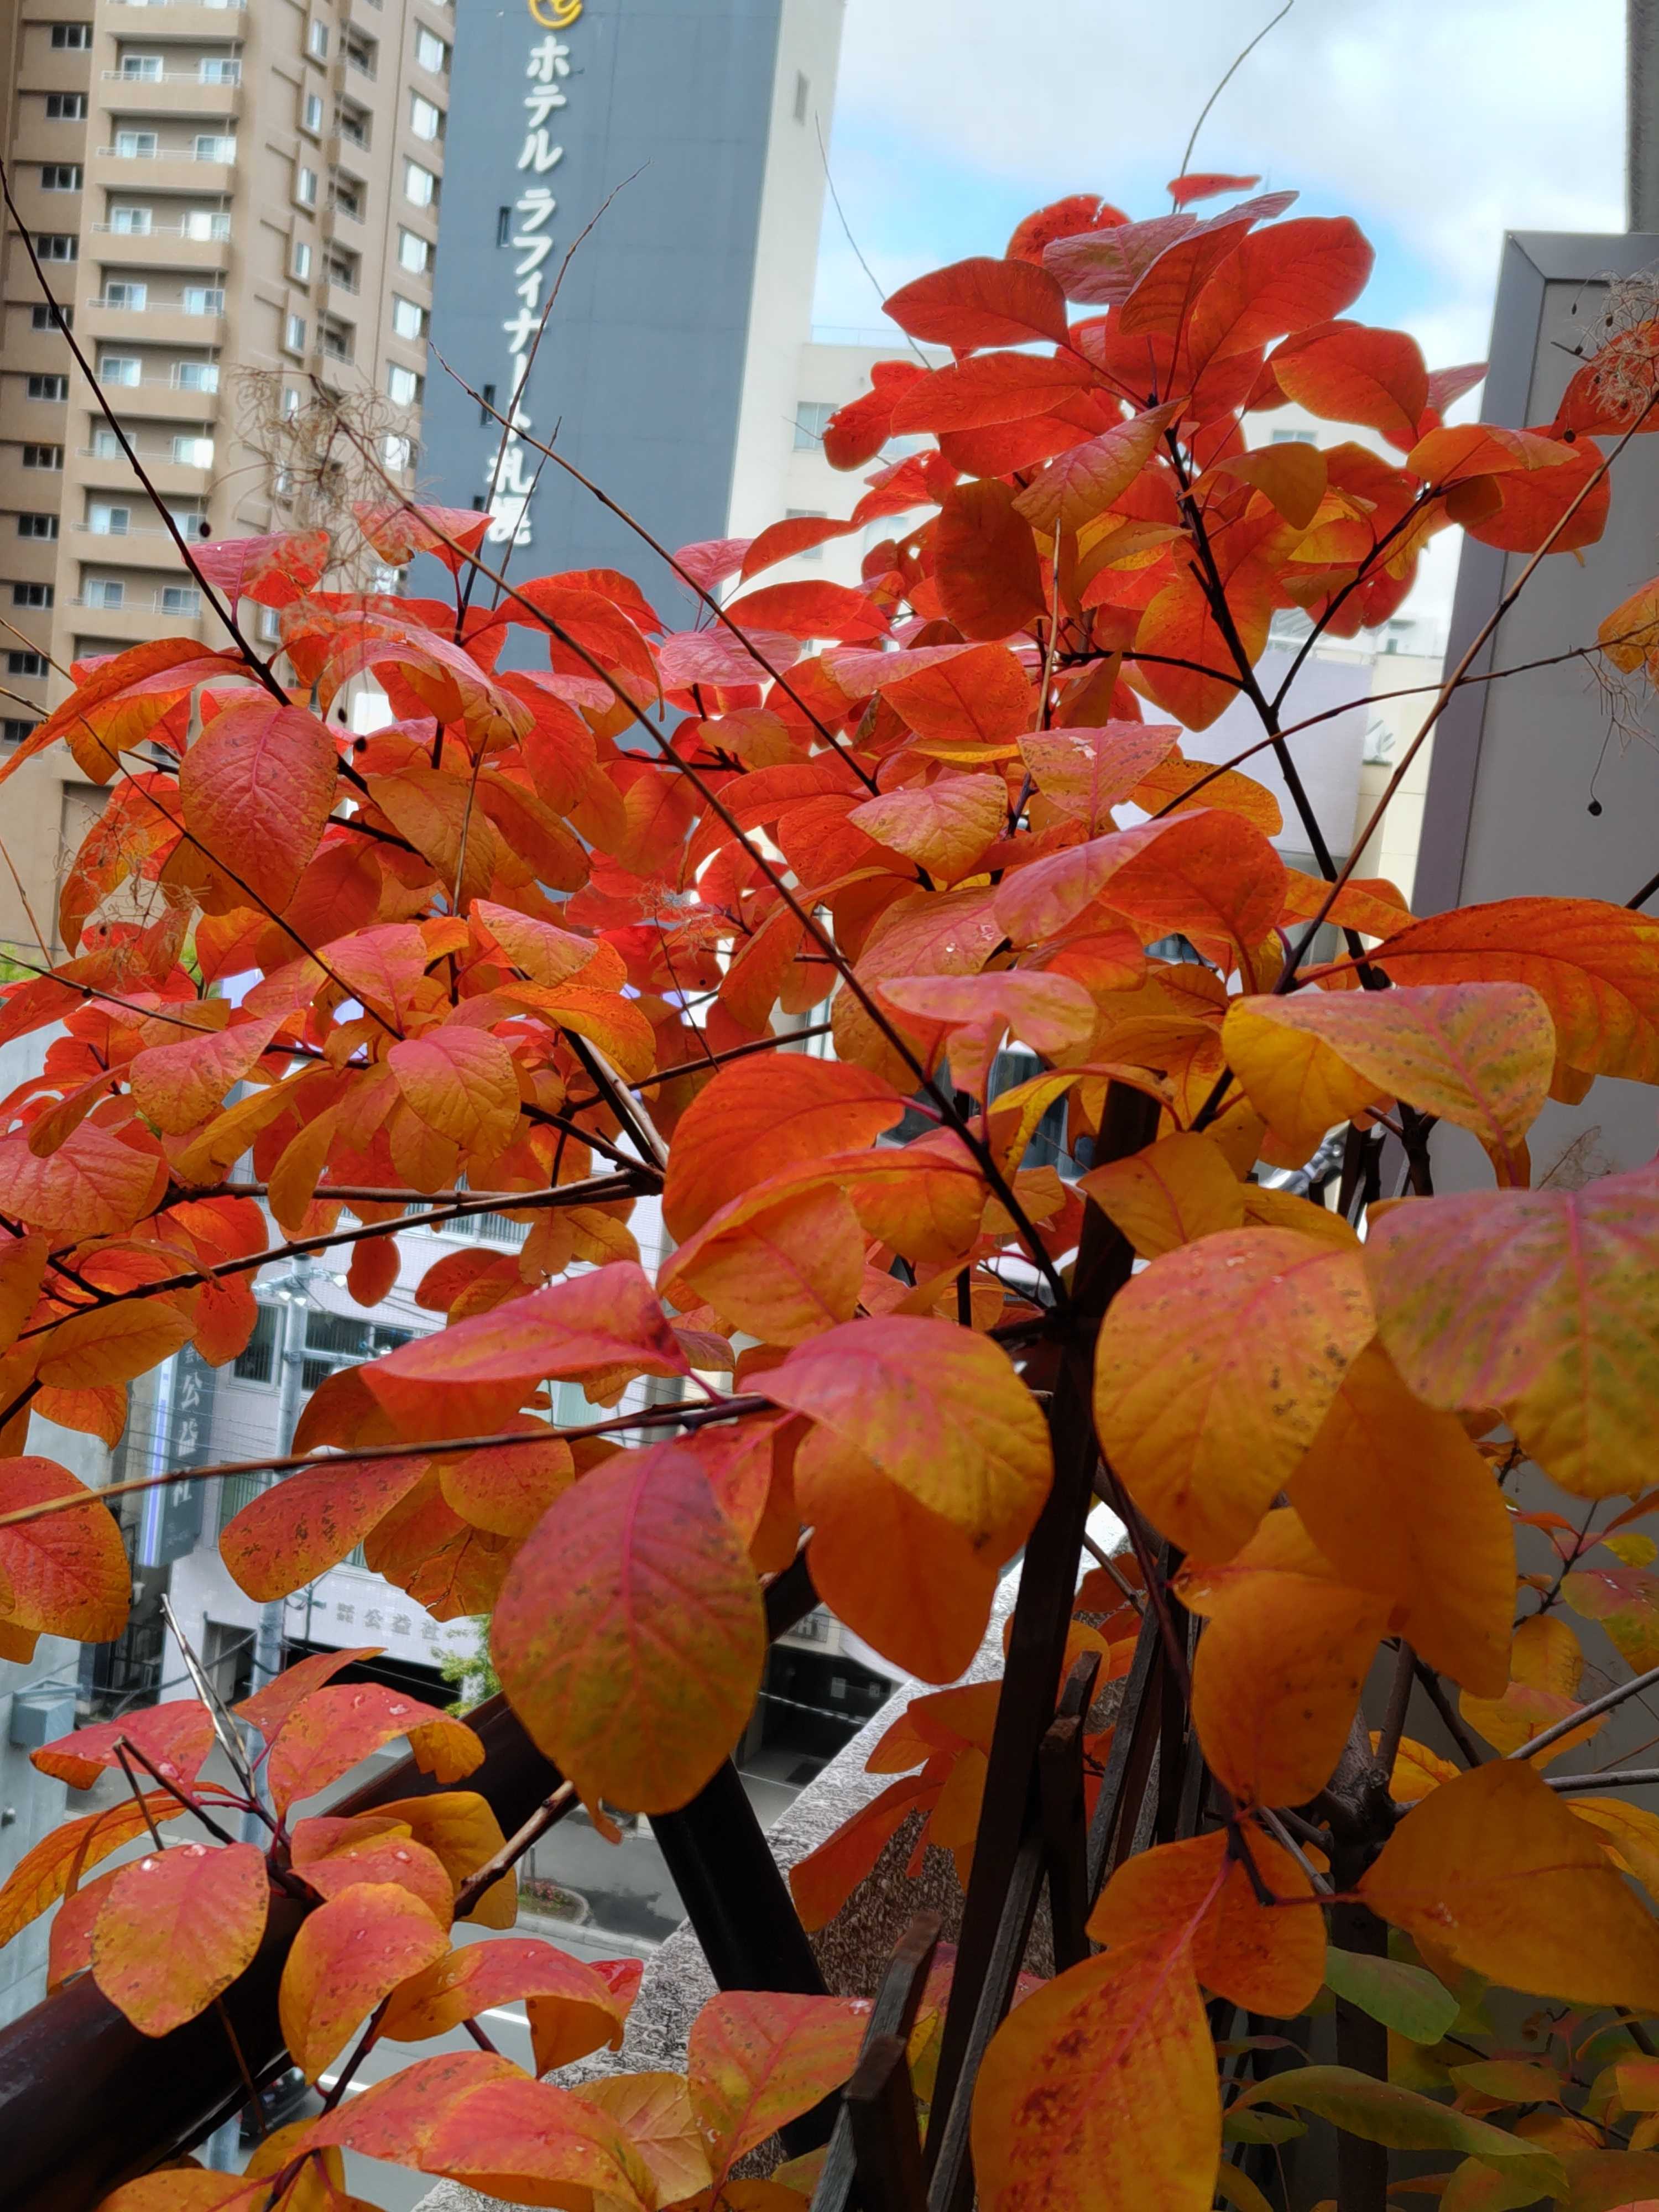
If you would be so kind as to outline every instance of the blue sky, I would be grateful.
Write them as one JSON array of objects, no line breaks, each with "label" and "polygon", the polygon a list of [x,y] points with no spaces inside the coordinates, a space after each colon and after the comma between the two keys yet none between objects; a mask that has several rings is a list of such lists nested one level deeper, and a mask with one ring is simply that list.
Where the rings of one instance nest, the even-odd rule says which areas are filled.
[{"label": "blue sky", "polygon": [[[1413,330],[1436,367],[1481,356],[1504,228],[1613,229],[1622,226],[1623,16],[1621,0],[1298,0],[1233,78],[1206,124],[1193,166],[1254,173],[1304,194],[1298,212],[1352,212],[1377,246],[1377,270],[1359,313]],[[1203,101],[1246,39],[1274,12],[1268,0],[847,0],[840,83],[830,142],[830,167],[852,233],[884,289],[966,253],[1000,251],[1018,217],[1062,192],[1093,189],[1140,216],[1168,210],[1163,191]],[[878,301],[830,209],[822,238],[816,316],[822,324],[880,328]]]}]

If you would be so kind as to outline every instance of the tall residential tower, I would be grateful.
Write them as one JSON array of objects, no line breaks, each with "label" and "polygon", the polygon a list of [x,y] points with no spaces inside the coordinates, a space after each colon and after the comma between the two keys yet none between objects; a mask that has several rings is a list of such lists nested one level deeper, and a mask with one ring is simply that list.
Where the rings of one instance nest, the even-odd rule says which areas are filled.
[{"label": "tall residential tower", "polygon": [[[198,604],[161,509],[189,537],[243,535],[291,526],[302,493],[273,463],[270,423],[329,393],[357,394],[382,458],[406,481],[417,456],[454,36],[453,8],[440,0],[0,0],[0,140],[22,230],[155,488],[154,500],[141,488],[64,341],[16,222],[7,216],[0,271],[0,669],[4,739],[15,744],[65,691],[72,662],[165,634],[222,641]],[[100,799],[58,748],[12,780],[4,832],[49,939],[59,854],[76,843]],[[0,887],[0,945],[33,946],[10,881]]]}]

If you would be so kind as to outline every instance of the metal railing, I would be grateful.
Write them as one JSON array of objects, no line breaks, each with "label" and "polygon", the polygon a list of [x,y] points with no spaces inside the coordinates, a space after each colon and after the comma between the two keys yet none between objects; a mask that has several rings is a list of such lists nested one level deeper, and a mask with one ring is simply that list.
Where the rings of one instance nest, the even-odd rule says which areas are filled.
[{"label": "metal railing", "polygon": [[[239,62],[236,75],[230,76],[203,77],[197,70],[162,70],[157,73],[143,75],[123,70],[106,70],[100,72],[101,80],[135,85],[151,84],[191,84],[204,89],[239,88],[241,83]],[[150,0],[150,4],[156,4],[158,0]]]},{"label": "metal railing", "polygon": [[229,229],[208,234],[191,230],[187,223],[168,224],[154,222],[148,229],[136,230],[127,227],[119,227],[107,222],[98,222],[88,226],[92,233],[147,240],[156,238],[177,238],[204,244],[228,242],[232,235]]},{"label": "metal railing", "polygon": [[[205,153],[191,146],[162,146],[143,147],[100,146],[94,150],[98,157],[121,160],[192,161],[227,167],[233,166],[237,159],[235,142],[221,140],[216,143],[229,150]],[[174,0],[160,0],[160,4],[174,4]]]}]

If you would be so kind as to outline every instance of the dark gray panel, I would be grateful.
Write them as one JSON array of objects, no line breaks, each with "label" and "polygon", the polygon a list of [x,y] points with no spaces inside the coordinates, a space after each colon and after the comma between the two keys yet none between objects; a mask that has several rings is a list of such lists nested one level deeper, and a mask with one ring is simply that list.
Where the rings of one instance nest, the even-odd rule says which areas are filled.
[{"label": "dark gray panel", "polygon": [[[496,247],[498,211],[538,182],[556,196],[542,300],[569,246],[614,187],[623,187],[570,264],[531,376],[526,405],[538,438],[556,432],[559,449],[669,546],[722,532],[731,486],[781,0],[590,0],[569,27],[552,33],[568,52],[564,106],[546,117],[547,140],[564,152],[542,178],[516,166],[526,143],[531,51],[549,35],[522,0],[459,0],[433,326],[434,346],[471,385],[493,382],[505,408],[513,377],[505,323],[517,308],[514,246]],[[625,568],[667,609],[684,602],[668,572],[580,487],[548,465],[531,506],[532,543],[511,551],[511,573],[521,577],[599,564]],[[427,383],[422,487],[428,496],[464,508],[486,489],[499,434],[433,359]]]}]

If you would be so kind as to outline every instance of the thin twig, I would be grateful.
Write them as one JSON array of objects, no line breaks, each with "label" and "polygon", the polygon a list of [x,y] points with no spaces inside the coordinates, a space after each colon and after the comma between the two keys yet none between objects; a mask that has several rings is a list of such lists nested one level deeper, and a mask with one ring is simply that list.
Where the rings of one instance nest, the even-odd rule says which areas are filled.
[{"label": "thin twig", "polygon": [[1404,1732],[1416,1667],[1416,1655],[1410,1643],[1402,1637],[1399,1644],[1395,1677],[1374,1759],[1385,1774],[1391,1774]]},{"label": "thin twig", "polygon": [[471,1911],[486,1892],[514,1866],[537,1841],[574,1808],[579,1799],[574,1784],[567,1781],[554,1790],[488,1862],[466,1878],[457,1892],[453,1911],[458,1920]]},{"label": "thin twig", "polygon": [[1231,79],[1254,50],[1292,9],[1296,0],[1285,0],[1285,3],[1273,17],[1260,29],[1238,54],[1218,82],[1200,112],[1187,142],[1177,180],[1185,175],[1197,140],[1204,123]]},{"label": "thin twig", "polygon": [[1618,1686],[1547,1728],[1506,1755],[1510,1759],[1531,1759],[1539,1751],[1568,1735],[1590,1720],[1612,1711],[1632,1697],[1659,1684],[1659,1668],[1653,1668]]},{"label": "thin twig", "polygon": [[338,1464],[368,1463],[424,1455],[434,1459],[458,1454],[545,1444],[550,1437],[576,1441],[641,1428],[678,1425],[694,1428],[718,1420],[738,1419],[752,1413],[775,1410],[770,1400],[745,1394],[709,1402],[646,1407],[592,1423],[566,1428],[544,1423],[532,1431],[518,1431],[420,1442],[321,1448],[311,1452],[176,1470],[47,1499],[0,1515],[0,1528],[29,1522],[69,1510],[101,1505],[112,1498],[139,1494],[185,1482],[227,1480],[240,1475],[270,1471],[281,1474]]}]

